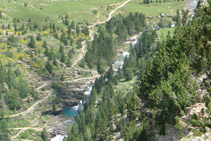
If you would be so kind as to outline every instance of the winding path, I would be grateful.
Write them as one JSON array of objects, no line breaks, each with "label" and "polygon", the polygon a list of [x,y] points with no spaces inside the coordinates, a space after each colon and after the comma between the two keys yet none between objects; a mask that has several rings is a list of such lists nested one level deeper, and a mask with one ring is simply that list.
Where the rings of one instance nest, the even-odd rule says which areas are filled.
[{"label": "winding path", "polygon": [[92,77],[79,78],[74,80],[66,81],[61,81],[64,83],[71,83],[80,81],[85,80],[89,80],[90,81],[98,77],[100,77],[99,73],[98,75],[96,75]]},{"label": "winding path", "polygon": [[51,94],[53,92],[49,91],[44,91],[48,93],[49,94],[42,99],[36,102],[25,111],[15,114],[4,117],[7,118],[11,118],[16,117],[20,115],[25,115],[32,112],[35,108],[37,105],[41,103],[47,99],[48,99],[48,98]]},{"label": "winding path", "polygon": [[15,135],[10,138],[13,140],[16,138],[22,133],[26,130],[31,129],[37,131],[42,131],[43,129],[44,128],[36,127],[25,127],[21,128],[12,128],[10,129],[17,130],[22,130],[20,131]]},{"label": "winding path", "polygon": [[[6,118],[11,118],[16,117],[20,115],[24,115],[29,113],[33,111],[36,106],[44,101],[50,96],[52,92],[50,91],[44,91],[48,93],[48,95],[47,95],[43,98],[40,100],[36,102],[26,110],[22,112],[15,114],[4,117]],[[50,83],[46,81],[45,80],[44,84],[39,87],[35,89],[35,91],[40,92],[41,89],[48,86]]]}]

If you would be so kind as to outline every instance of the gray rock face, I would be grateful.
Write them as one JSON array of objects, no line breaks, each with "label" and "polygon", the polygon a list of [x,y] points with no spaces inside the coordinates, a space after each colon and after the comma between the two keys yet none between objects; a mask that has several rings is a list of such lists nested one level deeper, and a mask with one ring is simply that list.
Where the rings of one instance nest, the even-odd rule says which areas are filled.
[{"label": "gray rock face", "polygon": [[62,86],[57,86],[56,90],[58,94],[59,94],[62,99],[63,108],[64,107],[72,107],[78,105],[79,102],[80,104],[80,100],[82,100],[84,95],[85,89],[86,88],[81,88],[79,85],[79,87],[76,85],[68,85],[70,86],[60,85]]}]

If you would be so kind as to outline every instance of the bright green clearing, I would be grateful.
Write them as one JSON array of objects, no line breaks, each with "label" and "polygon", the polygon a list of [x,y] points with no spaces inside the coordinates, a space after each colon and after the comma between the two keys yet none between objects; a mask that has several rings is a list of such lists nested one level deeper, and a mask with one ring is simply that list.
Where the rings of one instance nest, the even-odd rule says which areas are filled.
[{"label": "bright green clearing", "polygon": [[139,12],[145,14],[147,16],[157,16],[163,13],[166,15],[175,15],[177,9],[182,10],[184,7],[185,2],[183,1],[177,2],[179,1],[172,0],[168,0],[168,2],[164,3],[163,0],[162,1],[162,3],[156,3],[156,0],[153,0],[153,3],[147,4],[139,4],[144,1],[142,0],[133,0],[130,2],[122,8],[117,11],[116,14],[119,12],[121,12],[123,14],[129,14],[131,12]]},{"label": "bright green clearing", "polygon": [[[108,6],[113,6],[110,4],[115,4],[120,3],[125,1],[123,0],[53,0],[55,1],[49,0],[5,0],[5,2],[1,2],[0,5],[0,9],[3,9],[4,13],[10,20],[16,17],[23,20],[27,20],[30,18],[33,20],[35,20],[40,23],[45,23],[46,17],[49,21],[61,23],[61,18],[58,16],[63,16],[67,14],[71,20],[73,20],[77,22],[81,22],[85,21],[94,22],[98,19],[105,18],[109,12],[109,10],[107,10]],[[96,13],[93,12],[95,9]],[[106,14],[101,14],[101,13],[105,13]]]},{"label": "bright green clearing", "polygon": [[175,28],[163,28],[165,29],[161,29],[157,31],[158,37],[160,40],[166,40],[166,38],[168,34],[169,31],[170,33],[170,35],[173,36]]}]

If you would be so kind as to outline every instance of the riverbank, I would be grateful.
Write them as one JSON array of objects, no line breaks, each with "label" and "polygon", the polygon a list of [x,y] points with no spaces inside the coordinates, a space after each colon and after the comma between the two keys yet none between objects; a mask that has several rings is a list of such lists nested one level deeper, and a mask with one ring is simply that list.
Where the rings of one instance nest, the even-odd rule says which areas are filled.
[{"label": "riverbank", "polygon": [[[124,59],[130,55],[130,50],[131,44],[133,48],[134,47],[138,40],[138,39],[142,33],[143,32],[141,32],[136,35],[133,36],[126,40],[123,44],[123,48],[120,49],[122,50],[118,50],[118,53],[116,59],[113,64],[114,71],[116,71],[119,69],[117,68],[122,68],[124,64]],[[73,122],[74,124],[74,117],[78,114],[78,110],[83,109],[83,103],[81,100],[80,103],[77,105],[76,106],[64,109],[63,110],[63,116],[70,120],[69,124],[70,126]],[[53,133],[53,139],[52,137],[51,141],[63,141],[63,139],[68,135],[66,134],[56,134],[56,136],[55,137]],[[91,85],[87,87],[85,93],[84,91],[84,96],[90,96],[92,88],[92,85]],[[59,123],[60,120],[59,119],[55,121],[60,124],[58,125],[62,125],[62,127],[69,126],[65,123],[68,123],[68,120],[64,121],[63,121]],[[57,126],[54,130],[61,130],[61,128]],[[66,129],[68,129],[67,127]]]}]

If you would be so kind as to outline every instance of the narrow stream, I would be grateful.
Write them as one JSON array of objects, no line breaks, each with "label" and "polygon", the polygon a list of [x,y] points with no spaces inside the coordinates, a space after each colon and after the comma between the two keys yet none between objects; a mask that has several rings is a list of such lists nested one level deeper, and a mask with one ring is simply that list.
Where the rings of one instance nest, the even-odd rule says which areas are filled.
[{"label": "narrow stream", "polygon": [[130,54],[130,46],[131,44],[133,48],[134,47],[138,40],[139,36],[140,35],[137,35],[130,38],[130,39],[134,41],[130,42],[126,42],[126,46],[127,45],[124,50],[125,51],[122,51],[120,55],[119,54],[116,60],[113,64],[112,66],[115,72],[118,71],[119,67],[121,70],[124,64],[124,60],[127,56],[128,58]]}]

